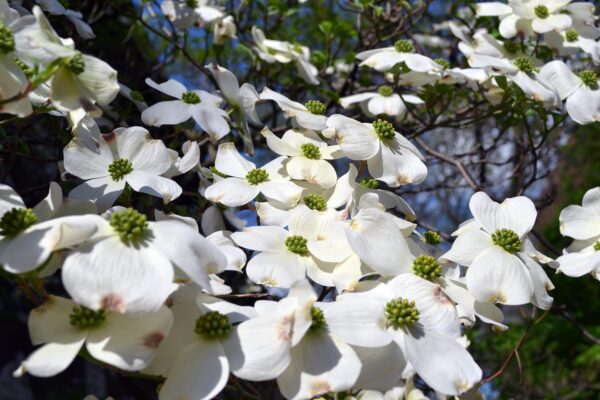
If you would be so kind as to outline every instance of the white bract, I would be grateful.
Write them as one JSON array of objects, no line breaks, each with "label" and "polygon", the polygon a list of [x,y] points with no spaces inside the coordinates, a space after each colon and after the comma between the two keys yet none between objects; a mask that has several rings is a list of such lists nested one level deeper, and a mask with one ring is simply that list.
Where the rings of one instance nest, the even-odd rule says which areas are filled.
[{"label": "white bract", "polygon": [[120,128],[108,134],[100,134],[98,127],[93,123],[89,125],[84,125],[71,142],[64,148],[64,167],[67,172],[86,181],[71,191],[68,197],[76,199],[94,200],[100,213],[112,206],[128,184],[134,190],[162,198],[165,203],[177,198],[183,190],[173,180],[160,176],[170,170],[173,162],[171,155],[162,141],[152,139],[148,131],[142,127]]},{"label": "white bract", "polygon": [[558,271],[573,277],[579,277],[589,273],[597,279],[600,279],[600,188],[596,187],[587,191],[583,198],[582,206],[574,205],[569,206],[562,211],[559,218],[560,222],[560,230],[563,235],[571,237],[576,240],[564,251],[564,254],[557,259],[559,266]]}]

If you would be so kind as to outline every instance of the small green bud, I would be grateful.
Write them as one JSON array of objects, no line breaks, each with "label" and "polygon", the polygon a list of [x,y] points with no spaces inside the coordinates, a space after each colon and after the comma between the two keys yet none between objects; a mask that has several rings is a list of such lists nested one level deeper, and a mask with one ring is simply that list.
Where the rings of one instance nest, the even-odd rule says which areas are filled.
[{"label": "small green bud", "polygon": [[579,76],[585,85],[593,89],[597,88],[598,84],[598,77],[596,73],[594,71],[590,70],[584,70],[579,73]]},{"label": "small green bud", "polygon": [[28,79],[32,78],[34,74],[35,73],[33,68],[30,67],[22,61],[18,59],[16,59],[14,60],[17,65],[23,71],[25,75]]},{"label": "small green bud", "polygon": [[314,144],[310,143],[306,143],[301,145],[301,149],[305,157],[312,160],[317,160],[321,158],[321,155],[319,147]]},{"label": "small green bud", "polygon": [[548,18],[549,14],[549,9],[544,5],[539,5],[534,8],[534,12],[537,17],[541,19],[545,19]]},{"label": "small green bud", "polygon": [[116,182],[120,181],[127,175],[133,171],[133,167],[131,162],[126,159],[119,159],[112,162],[109,166],[108,171],[112,179]]},{"label": "small green bud", "polygon": [[72,309],[72,312],[69,316],[69,321],[72,326],[83,329],[97,328],[103,324],[106,318],[106,313],[103,309],[95,311],[83,306],[77,306]]},{"label": "small green bud", "polygon": [[185,92],[184,94],[183,92],[181,99],[184,103],[189,104],[199,104],[201,101],[200,97],[194,92]]},{"label": "small green bud", "polygon": [[326,111],[326,107],[321,101],[315,100],[309,100],[304,104],[310,113],[317,115],[324,115]]},{"label": "small green bud", "polygon": [[565,34],[567,42],[571,42],[570,43],[577,41],[579,39],[579,35],[578,32],[571,28],[572,29],[567,30],[566,34]]},{"label": "small green bud", "polygon": [[414,51],[414,47],[413,46],[409,41],[405,40],[399,40],[395,42],[394,47],[395,48],[397,52],[404,53],[410,53]]},{"label": "small green bud", "polygon": [[311,312],[312,322],[310,328],[309,328],[311,332],[314,332],[320,330],[324,328],[326,324],[326,322],[323,311],[319,308],[314,306],[311,307]]},{"label": "small green bud", "polygon": [[600,240],[598,241],[594,244],[594,247],[593,247],[595,251],[600,251]]},{"label": "small green bud", "polygon": [[71,72],[76,75],[78,75],[84,72],[85,70],[85,62],[81,53],[78,53],[69,60],[66,65],[67,69]]},{"label": "small green bud", "polygon": [[428,280],[432,280],[437,278],[442,275],[442,266],[438,263],[434,257],[425,255],[419,255],[413,262],[413,272],[418,276],[424,279]]},{"label": "small green bud", "polygon": [[492,239],[493,243],[501,247],[505,250],[510,253],[516,253],[521,251],[522,247],[522,243],[520,240],[518,235],[513,231],[509,229],[500,229],[495,231],[492,235]]},{"label": "small green bud", "polygon": [[526,57],[519,57],[514,60],[514,62],[515,66],[520,70],[526,73],[530,73],[534,71],[535,67],[533,61]]},{"label": "small green bud", "polygon": [[37,222],[37,217],[32,209],[20,208],[13,208],[10,210],[5,212],[0,220],[0,235],[5,236],[15,236]]},{"label": "small green bud", "polygon": [[224,339],[232,332],[232,325],[228,316],[220,313],[217,311],[211,311],[197,318],[194,332],[206,339]]},{"label": "small green bud", "polygon": [[285,241],[286,246],[290,252],[304,256],[308,255],[309,253],[307,246],[307,239],[301,236],[296,235],[292,235],[287,237]]},{"label": "small green bud", "polygon": [[199,4],[198,0],[185,0],[185,2],[186,6],[190,8],[195,9],[199,6]]},{"label": "small green bud", "polygon": [[438,58],[434,60],[437,64],[441,65],[444,69],[449,69],[450,67],[450,63],[446,60],[442,58]]},{"label": "small green bud", "polygon": [[385,307],[385,310],[387,325],[395,330],[411,325],[419,320],[419,312],[415,306],[415,302],[406,300],[399,297],[388,302]]},{"label": "small green bud", "polygon": [[11,29],[5,25],[1,20],[0,23],[0,54],[7,54],[15,50],[15,42],[13,34]]},{"label": "small green bud", "polygon": [[246,180],[252,185],[257,185],[264,182],[268,181],[269,177],[269,175],[267,171],[263,169],[258,168],[250,171],[246,174]]},{"label": "small green bud", "polygon": [[426,231],[423,236],[424,236],[425,242],[432,245],[436,245],[440,243],[441,241],[441,237],[438,232],[430,231]]},{"label": "small green bud", "polygon": [[514,54],[520,51],[521,49],[521,44],[520,44],[515,41],[511,40],[507,40],[503,42],[503,47],[506,52],[510,54]]},{"label": "small green bud", "polygon": [[387,97],[391,96],[394,92],[393,88],[391,86],[387,85],[383,85],[378,88],[378,93],[382,96]]},{"label": "small green bud", "polygon": [[374,121],[372,125],[376,133],[381,140],[387,140],[395,138],[395,130],[393,126],[390,122],[381,119],[377,119],[379,120]]},{"label": "small green bud", "polygon": [[379,185],[378,181],[376,179],[372,178],[365,178],[360,181],[360,185],[368,189],[378,189]]},{"label": "small green bud", "polygon": [[137,91],[133,90],[135,91],[131,91],[130,96],[132,100],[140,102],[144,102],[145,100],[141,92]]},{"label": "small green bud", "polygon": [[140,241],[147,230],[148,225],[146,216],[131,208],[124,210],[115,212],[111,215],[110,224],[120,237],[123,242],[128,244]]},{"label": "small green bud", "polygon": [[325,199],[320,195],[314,194],[310,194],[304,198],[304,202],[307,207],[313,210],[320,211],[326,211],[327,209],[327,203]]},{"label": "small green bud", "polygon": [[215,166],[210,166],[209,169],[213,174],[213,175],[217,175],[221,177],[225,178],[228,176],[224,174],[217,170]]}]

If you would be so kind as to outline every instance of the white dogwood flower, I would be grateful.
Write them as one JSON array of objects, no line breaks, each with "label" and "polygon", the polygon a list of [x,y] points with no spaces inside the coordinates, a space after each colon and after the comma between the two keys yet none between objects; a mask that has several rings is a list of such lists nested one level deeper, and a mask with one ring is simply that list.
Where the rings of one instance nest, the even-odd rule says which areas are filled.
[{"label": "white dogwood flower", "polygon": [[280,157],[266,164],[261,168],[256,168],[255,164],[243,158],[233,143],[224,143],[219,146],[215,162],[216,169],[229,177],[216,180],[205,190],[205,196],[208,200],[228,206],[240,206],[248,203],[261,193],[269,200],[281,203],[291,207],[299,201],[302,189],[289,180],[289,178],[282,173],[284,168],[283,163],[285,157]]},{"label": "white dogwood flower", "polygon": [[398,64],[404,63],[410,71],[425,72],[439,70],[440,66],[428,57],[414,53],[414,47],[409,41],[403,40],[398,40],[394,46],[365,51],[356,55],[357,59],[362,61],[360,65],[365,65],[379,71],[385,72]]},{"label": "white dogwood flower", "polygon": [[227,119],[227,112],[220,108],[222,99],[203,90],[194,90],[188,91],[184,85],[174,79],[170,79],[164,83],[158,84],[148,77],[145,82],[153,88],[176,99],[157,103],[149,107],[143,111],[141,117],[143,122],[147,125],[151,126],[174,125],[185,122],[191,118],[208,134],[211,140],[215,141],[220,139],[230,132],[230,128]]},{"label": "white dogwood flower", "polygon": [[183,287],[175,293],[171,302],[171,309],[174,315],[174,322],[171,333],[159,347],[154,361],[145,372],[167,376],[159,392],[159,400],[173,400],[187,398],[197,400],[212,399],[225,387],[231,370],[240,366],[244,356],[240,350],[237,330],[240,323],[254,316],[255,312],[252,307],[240,306],[199,293],[190,287]]},{"label": "white dogwood flower", "polygon": [[62,204],[62,192],[55,190],[56,184],[51,185],[49,197],[43,200],[32,209],[26,207],[20,196],[9,186],[0,184],[0,265],[7,271],[11,273],[24,273],[34,270],[46,262],[55,251],[72,247],[82,243],[89,239],[97,231],[97,223],[102,219],[96,215],[86,215],[60,216],[60,204]]},{"label": "white dogwood flower", "polygon": [[[342,340],[354,346],[364,365],[361,375],[365,374],[373,378],[373,382],[365,384],[361,387],[373,388],[379,382],[380,389],[387,390],[396,385],[408,361],[424,381],[435,390],[447,395],[459,395],[481,380],[482,372],[466,349],[459,342],[460,328],[456,311],[453,305],[441,291],[439,286],[411,274],[400,274],[385,284],[377,282],[374,287],[361,291],[338,296],[338,301],[331,303],[324,310],[324,316],[330,327]],[[360,377],[359,384],[365,382],[364,377]],[[388,367],[394,365],[393,369]]]},{"label": "white dogwood flower", "polygon": [[[173,281],[176,267],[188,278],[201,287],[210,290],[210,274],[220,273],[225,269],[227,262],[226,257],[214,246],[194,229],[180,221],[171,219],[154,222],[148,222],[145,216],[132,209],[125,209],[111,212],[107,220],[102,220],[99,224],[98,231],[93,240],[78,248],[67,256],[62,269],[62,277],[64,286],[74,300],[87,307],[94,310],[104,309],[120,313],[131,312],[151,312],[159,308],[175,288]],[[177,246],[172,245],[173,238],[177,238]]]},{"label": "white dogwood flower", "polygon": [[353,386],[360,372],[361,364],[352,347],[343,341],[335,331],[329,329],[328,322],[324,314],[327,304],[316,303],[317,297],[307,280],[303,280],[294,285],[286,298],[278,302],[261,300],[255,304],[257,316],[241,324],[238,329],[241,352],[245,356],[241,367],[232,371],[235,375],[244,379],[261,381],[276,378],[281,392],[286,399],[298,400],[311,398],[330,392],[338,392],[346,390]]},{"label": "white dogwood flower", "polygon": [[87,181],[71,191],[69,197],[77,199],[94,200],[100,213],[112,206],[127,184],[134,190],[162,198],[165,203],[177,198],[182,192],[181,187],[173,181],[160,175],[169,170],[173,162],[170,153],[162,141],[152,139],[148,131],[142,127],[120,128],[108,134],[100,134],[98,127],[94,124],[82,126],[78,133],[64,149],[64,167],[67,172]]},{"label": "white dogwood flower", "polygon": [[179,29],[187,29],[195,25],[203,26],[209,24],[213,24],[225,15],[221,7],[217,5],[215,0],[166,0],[161,3],[161,10],[168,19]]},{"label": "white dogwood flower", "polygon": [[405,103],[418,104],[424,104],[423,100],[417,96],[413,95],[400,95],[394,92],[392,87],[384,85],[379,87],[377,92],[367,92],[348,96],[340,98],[339,101],[342,107],[348,108],[355,103],[360,103],[361,108],[366,115],[372,118],[381,115],[387,115],[402,120],[406,114],[407,110]]},{"label": "white dogwood flower", "polygon": [[267,128],[265,128],[260,132],[266,139],[268,147],[277,154],[290,157],[285,163],[286,172],[292,179],[301,180],[316,184],[324,188],[329,188],[335,186],[337,179],[337,175],[333,165],[326,160],[332,160],[342,156],[339,146],[329,146],[313,131],[307,130],[303,131],[297,130],[287,130],[280,139]]},{"label": "white dogwood flower", "polygon": [[301,78],[308,84],[315,85],[319,85],[318,74],[318,70],[314,65],[310,63],[310,50],[308,47],[277,40],[267,39],[263,31],[255,26],[252,26],[252,35],[255,45],[254,49],[259,57],[263,60],[269,63],[277,62],[286,64],[293,61]]},{"label": "white dogwood flower", "polygon": [[595,122],[600,122],[600,81],[596,73],[591,70],[586,70],[579,72],[579,75],[574,74],[569,67],[560,60],[555,60],[543,66],[540,71],[540,76],[553,86],[562,100],[566,100],[566,108],[569,115],[573,120],[579,124],[589,124]]},{"label": "white dogwood flower", "polygon": [[342,150],[347,157],[353,160],[367,160],[368,170],[372,177],[385,182],[391,187],[396,187],[406,184],[416,184],[424,181],[427,175],[427,169],[423,161],[423,157],[416,147],[394,129],[392,124],[384,120],[377,120],[371,124],[360,122],[342,115],[337,114],[327,118],[328,131],[323,134],[328,137],[335,136]]},{"label": "white dogwood flower", "polygon": [[478,301],[514,305],[525,304],[531,302],[544,309],[548,309],[552,303],[552,298],[547,295],[546,290],[554,288],[537,261],[538,256],[527,236],[533,227],[537,214],[534,204],[526,197],[509,198],[499,204],[493,201],[483,191],[472,195],[469,206],[474,218],[469,227],[464,227],[453,244],[451,249],[440,258],[441,262],[449,260],[468,267],[465,280],[469,291]]},{"label": "white dogwood flower", "polygon": [[513,38],[519,33],[524,33],[530,35],[537,33],[541,34],[553,31],[563,31],[571,27],[572,21],[571,17],[565,13],[567,7],[571,0],[509,0],[507,4],[496,2],[490,2],[478,3],[476,9],[478,17],[487,16],[496,16],[500,18],[499,33],[506,38]]},{"label": "white dogwood flower", "polygon": [[14,373],[17,378],[26,373],[40,377],[50,377],[64,371],[73,361],[84,345],[89,354],[97,360],[123,370],[132,371],[142,370],[152,359],[160,343],[167,335],[172,324],[173,316],[169,309],[163,306],[153,313],[141,315],[120,314],[101,309],[94,311],[80,305],[69,299],[50,295],[43,304],[31,311],[29,318],[29,332],[34,345],[42,345],[27,358]]},{"label": "white dogwood flower", "polygon": [[590,273],[596,278],[600,280],[600,186],[587,191],[583,197],[582,206],[575,205],[571,205],[561,211],[559,218],[560,222],[560,230],[563,235],[576,239],[564,252],[557,260],[559,267],[557,271],[573,277],[578,277]]}]

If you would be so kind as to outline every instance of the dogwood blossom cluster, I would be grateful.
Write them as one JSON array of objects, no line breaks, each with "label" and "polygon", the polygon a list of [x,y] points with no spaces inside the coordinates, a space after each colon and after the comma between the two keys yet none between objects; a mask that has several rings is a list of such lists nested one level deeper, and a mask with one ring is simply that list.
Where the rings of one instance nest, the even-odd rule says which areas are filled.
[{"label": "dogwood blossom cluster", "polygon": [[[214,63],[204,66],[216,87],[194,86],[172,78],[160,83],[148,77],[145,84],[167,99],[149,105],[118,83],[116,71],[103,61],[77,51],[72,40],[59,37],[42,11],[69,19],[83,38],[92,39],[93,33],[80,14],[52,1],[39,1],[29,14],[0,0],[0,112],[23,118],[35,112],[51,112],[68,119],[73,136],[61,153],[65,182],[50,182],[48,196],[30,209],[12,186],[0,184],[0,265],[5,277],[40,282],[59,277],[65,293],[46,293],[27,321],[34,349],[13,374],[50,377],[65,371],[76,357],[86,357],[109,367],[159,379],[158,399],[214,399],[231,381],[275,381],[285,399],[308,399],[342,393],[354,398],[398,398],[423,395],[415,385],[424,385],[442,396],[460,396],[479,387],[484,374],[469,352],[465,330],[479,324],[500,331],[507,329],[502,306],[531,305],[547,311],[552,305],[552,284],[544,265],[572,277],[600,274],[600,187],[587,191],[582,206],[571,205],[560,213],[560,233],[575,240],[556,261],[536,249],[531,234],[538,214],[534,203],[523,195],[496,201],[483,191],[474,192],[468,205],[473,218],[460,224],[449,243],[437,233],[423,228],[411,206],[397,193],[405,187],[425,182],[429,169],[421,148],[398,130],[426,100],[425,85],[452,85],[486,93],[486,102],[519,95],[554,113],[565,111],[577,125],[600,121],[600,93],[595,65],[600,55],[591,3],[532,0],[477,3],[477,17],[498,17],[499,36],[455,23],[449,24],[467,64],[463,68],[419,53],[409,39],[356,54],[357,64],[379,78],[379,86],[339,99],[340,109],[320,98],[288,98],[283,90],[240,83],[234,72]],[[208,26],[220,37],[235,37],[234,21],[213,1],[163,1],[160,8],[177,29]],[[320,72],[311,62],[309,47],[269,38],[257,27],[251,29],[255,55],[264,63],[295,64],[297,78],[317,86]],[[124,126],[103,132],[97,117],[120,92],[137,103],[142,126]],[[192,138],[175,150],[149,130],[190,122],[208,137],[202,144]],[[176,176],[197,176],[201,214],[175,212],[172,203],[185,194]],[[276,129],[259,110],[266,105],[278,112],[285,129]],[[268,150],[268,161],[248,156],[259,142]],[[239,209],[253,210],[257,224],[241,220]],[[206,142],[215,157],[200,153]],[[361,115],[346,112],[359,103]],[[244,294],[253,299],[249,304],[238,301]]]}]

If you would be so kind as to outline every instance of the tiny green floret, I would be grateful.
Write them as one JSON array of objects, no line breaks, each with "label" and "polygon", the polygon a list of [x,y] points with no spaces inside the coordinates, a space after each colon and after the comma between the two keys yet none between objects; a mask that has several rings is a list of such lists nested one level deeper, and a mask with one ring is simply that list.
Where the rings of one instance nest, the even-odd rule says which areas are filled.
[{"label": "tiny green floret", "polygon": [[190,8],[195,9],[199,6],[199,4],[198,0],[185,0],[185,2],[186,6]]},{"label": "tiny green floret", "polygon": [[132,100],[139,102],[144,102],[145,100],[141,92],[137,91],[133,90],[135,91],[131,91],[130,96]]},{"label": "tiny green floret", "polygon": [[567,31],[565,35],[567,42],[571,43],[576,41],[579,39],[579,35],[578,32],[571,28],[572,29],[567,30]]},{"label": "tiny green floret", "polygon": [[437,244],[441,243],[441,237],[438,232],[432,231],[426,231],[423,235],[426,243],[433,245],[437,245]]},{"label": "tiny green floret", "polygon": [[594,247],[593,247],[595,251],[600,251],[600,240],[598,241],[594,244]]},{"label": "tiny green floret", "polygon": [[79,75],[85,71],[85,62],[81,53],[79,53],[74,56],[67,62],[66,66],[69,71],[75,75]]},{"label": "tiny green floret", "polygon": [[287,237],[285,241],[285,245],[290,252],[304,256],[308,255],[309,253],[307,246],[307,239],[301,236],[296,235],[292,235]]},{"label": "tiny green floret", "polygon": [[365,178],[360,181],[360,185],[368,189],[378,189],[379,187],[379,182],[375,179],[371,177],[369,178]]},{"label": "tiny green floret", "polygon": [[194,332],[206,339],[224,339],[232,332],[232,325],[228,316],[220,313],[217,311],[211,311],[205,314],[204,314],[197,318]]},{"label": "tiny green floret", "polygon": [[324,328],[326,324],[326,322],[323,311],[319,308],[314,306],[311,307],[311,312],[312,322],[310,328],[309,328],[311,332],[314,332],[320,330]]},{"label": "tiny green floret", "polygon": [[387,323],[387,325],[395,330],[410,326],[419,320],[419,312],[416,307],[414,301],[410,301],[399,297],[388,302],[385,307],[385,312]]},{"label": "tiny green floret", "polygon": [[521,45],[515,41],[511,40],[507,40],[503,42],[503,47],[506,52],[510,54],[514,54],[521,50]]},{"label": "tiny green floret", "polygon": [[526,73],[530,73],[534,71],[535,67],[533,61],[526,57],[519,57],[514,60],[514,62],[515,66],[520,70]]},{"label": "tiny green floret", "polygon": [[414,51],[414,47],[413,46],[409,41],[405,40],[399,40],[395,42],[394,46],[395,50],[401,53],[410,53]]},{"label": "tiny green floret", "polygon": [[438,64],[442,66],[445,69],[449,69],[450,67],[450,62],[442,58],[436,58],[434,61]]},{"label": "tiny green floret", "polygon": [[202,101],[201,100],[197,93],[193,92],[185,92],[184,94],[183,92],[181,99],[184,103],[189,104],[198,104]]},{"label": "tiny green floret", "polygon": [[148,225],[146,216],[131,208],[126,209],[126,210],[114,212],[111,217],[110,224],[118,234],[123,242],[128,243],[135,243],[139,241],[147,230]]},{"label": "tiny green floret", "polygon": [[301,145],[301,150],[304,156],[309,159],[313,160],[317,160],[321,158],[320,148],[314,144],[310,143],[306,143]]},{"label": "tiny green floret", "polygon": [[393,126],[390,122],[380,119],[378,119],[372,124],[376,134],[378,135],[380,139],[385,140],[389,140],[395,138],[395,130]]},{"label": "tiny green floret", "polygon": [[106,318],[106,314],[105,310],[101,310],[95,311],[83,306],[75,306],[69,316],[69,321],[72,326],[83,329],[96,328],[102,325]]},{"label": "tiny green floret", "polygon": [[310,113],[317,115],[324,115],[326,111],[326,106],[321,101],[317,100],[308,100],[304,105]]},{"label": "tiny green floret", "polygon": [[434,279],[439,278],[442,274],[442,267],[437,261],[434,257],[425,255],[419,255],[413,262],[413,272],[418,276],[422,278],[430,281]]},{"label": "tiny green floret", "polygon": [[133,171],[133,167],[131,162],[126,159],[119,159],[112,162],[109,166],[108,171],[112,179],[117,182],[123,179],[127,175]]},{"label": "tiny green floret", "polygon": [[500,246],[505,250],[510,253],[516,253],[521,251],[522,247],[522,243],[517,233],[509,229],[497,229],[492,235],[492,240],[494,244]]},{"label": "tiny green floret", "polygon": [[598,84],[598,76],[594,71],[590,70],[584,70],[579,73],[579,76],[585,85],[589,87],[594,89],[597,88]]},{"label": "tiny green floret", "polygon": [[304,202],[307,207],[313,210],[320,211],[326,211],[327,209],[327,202],[321,195],[313,194],[309,194],[304,198]]},{"label": "tiny green floret", "polygon": [[12,208],[12,209],[4,213],[0,221],[0,235],[5,236],[15,236],[37,222],[37,217],[32,209],[20,208]]},{"label": "tiny green floret", "polygon": [[391,86],[387,85],[383,85],[378,88],[378,93],[382,96],[387,97],[392,96],[392,95],[394,92],[393,88]]},{"label": "tiny green floret", "polygon": [[15,50],[15,42],[13,34],[11,29],[5,25],[1,20],[0,23],[0,54],[7,54]]},{"label": "tiny green floret", "polygon": [[549,14],[549,10],[547,6],[543,5],[539,5],[534,8],[534,12],[537,17],[541,19],[545,19],[548,18]]},{"label": "tiny green floret", "polygon": [[257,185],[264,182],[268,181],[269,177],[269,175],[267,171],[263,169],[257,168],[248,172],[245,177],[248,182],[252,185]]}]

